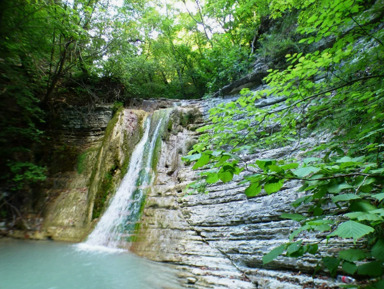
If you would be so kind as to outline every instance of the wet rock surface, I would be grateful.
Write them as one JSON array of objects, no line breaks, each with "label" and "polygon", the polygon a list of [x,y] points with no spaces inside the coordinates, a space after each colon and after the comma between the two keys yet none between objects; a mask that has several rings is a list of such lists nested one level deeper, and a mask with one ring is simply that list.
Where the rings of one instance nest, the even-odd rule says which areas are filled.
[{"label": "wet rock surface", "polygon": [[57,131],[57,137],[53,140],[54,150],[58,150],[53,156],[53,163],[50,168],[51,172],[46,183],[44,217],[44,221],[32,232],[28,232],[30,238],[39,239],[48,239],[77,242],[84,240],[89,233],[91,228],[97,219],[96,213],[102,212],[103,208],[117,187],[124,174],[131,153],[141,136],[141,122],[146,112],[127,109],[117,112],[113,118],[110,106],[103,106],[94,110],[88,119],[84,111],[68,110],[62,119],[61,131]]},{"label": "wet rock surface", "polygon": [[[186,193],[186,185],[196,179],[196,172],[180,161],[182,155],[186,154],[191,143],[196,142],[197,136],[195,128],[203,125],[205,120],[201,117],[194,117],[194,124],[181,125],[182,115],[199,109],[202,117],[211,106],[223,101],[231,101],[232,97],[225,99],[217,99],[210,102],[191,103],[175,109],[171,133],[162,142],[160,159],[157,168],[157,177],[152,190],[148,197],[141,221],[141,229],[137,234],[137,241],[131,248],[137,254],[152,260],[174,264],[180,271],[180,282],[184,288],[338,288],[331,278],[320,276],[316,279],[311,276],[318,261],[310,254],[299,260],[292,258],[279,258],[265,266],[261,263],[263,255],[287,240],[293,229],[297,227],[297,223],[279,218],[282,213],[297,213],[290,203],[303,195],[296,190],[301,186],[299,182],[293,180],[284,186],[281,191],[273,195],[261,194],[255,198],[248,199],[244,193],[245,187],[235,180],[226,184],[220,183],[208,187],[208,194]],[[277,149],[263,151],[245,157],[250,161],[257,158],[280,158],[288,155],[292,156],[292,148],[286,147]],[[341,247],[350,245],[343,243],[328,245],[324,243],[320,246],[322,254],[335,252]],[[325,141],[319,137],[306,139],[306,143]],[[308,234],[305,238],[309,241],[321,236]],[[260,105],[268,105],[275,101],[263,101]]]}]

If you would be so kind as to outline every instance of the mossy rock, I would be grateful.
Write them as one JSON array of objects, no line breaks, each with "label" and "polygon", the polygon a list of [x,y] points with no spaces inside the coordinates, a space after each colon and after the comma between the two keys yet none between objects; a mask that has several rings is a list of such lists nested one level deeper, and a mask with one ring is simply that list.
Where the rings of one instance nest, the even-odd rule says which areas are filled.
[{"label": "mossy rock", "polygon": [[[103,141],[98,153],[96,164],[93,168],[92,175],[90,181],[90,193],[93,197],[92,211],[90,214],[91,219],[99,218],[105,209],[109,199],[115,192],[121,180],[128,170],[130,156],[134,148],[141,138],[143,133],[142,123],[145,113],[138,111],[130,111],[127,114],[122,107],[117,111],[107,127]],[[136,127],[132,127],[129,136],[125,126],[127,119],[127,115],[133,117]]]}]

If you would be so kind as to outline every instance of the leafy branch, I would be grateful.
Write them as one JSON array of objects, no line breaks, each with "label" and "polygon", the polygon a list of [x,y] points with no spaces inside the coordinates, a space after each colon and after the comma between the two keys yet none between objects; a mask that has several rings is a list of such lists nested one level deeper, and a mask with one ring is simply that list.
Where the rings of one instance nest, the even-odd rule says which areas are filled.
[{"label": "leafy branch", "polygon": [[[383,64],[379,56],[383,54],[383,45],[367,45],[377,38],[366,30],[369,24],[370,31],[380,30],[376,10],[371,18],[367,18],[361,0],[329,1],[295,4],[299,7],[293,7],[291,2],[275,1],[271,7],[273,15],[279,17],[283,11],[299,9],[298,32],[305,36],[299,41],[308,45],[322,41],[328,43],[315,52],[286,54],[287,68],[280,70],[270,70],[266,79],[269,88],[255,92],[243,91],[242,96],[235,101],[213,108],[210,112],[211,124],[202,129],[203,134],[188,159],[196,162],[193,168],[206,169],[202,171],[202,177],[208,185],[219,181],[230,182],[236,174],[240,176],[240,184],[246,185],[245,194],[250,198],[277,193],[283,189],[286,182],[294,180],[301,181],[303,196],[292,203],[294,210],[303,214],[283,214],[281,218],[290,219],[300,224],[299,228],[291,233],[289,242],[276,247],[262,259],[264,263],[269,263],[279,256],[296,257],[312,254],[320,258],[323,266],[332,276],[341,271],[361,278],[374,277],[371,283],[384,284],[381,276],[384,271],[384,240],[382,236],[382,227],[384,223],[384,158],[382,151],[384,108]],[[321,232],[330,243],[335,238],[342,238],[351,241],[350,245],[364,243],[365,249],[350,248],[330,256],[321,257],[318,250],[321,238],[311,245],[297,238],[305,237],[304,232]],[[297,147],[306,148],[304,159],[263,159],[249,160],[251,152],[284,146],[289,147],[295,141]],[[327,135],[327,141],[306,145],[300,143],[317,134]],[[257,101],[258,97],[274,96],[274,101]],[[353,19],[365,19],[364,27]],[[267,108],[258,104],[268,103]],[[376,61],[369,61],[377,55]],[[378,7],[376,2],[371,10]]]}]

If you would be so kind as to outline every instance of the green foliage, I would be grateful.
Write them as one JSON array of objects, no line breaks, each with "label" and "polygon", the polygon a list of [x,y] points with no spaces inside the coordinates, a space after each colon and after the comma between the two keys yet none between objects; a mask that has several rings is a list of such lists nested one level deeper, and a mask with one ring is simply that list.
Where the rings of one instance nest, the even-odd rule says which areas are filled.
[{"label": "green foliage", "polygon": [[206,51],[206,59],[202,60],[202,70],[210,72],[203,75],[208,79],[207,87],[210,92],[214,92],[226,85],[238,79],[249,71],[248,48],[234,46],[227,37],[223,36],[217,38],[217,45],[212,49]]},{"label": "green foliage", "polygon": [[12,181],[15,186],[13,189],[18,190],[22,189],[26,184],[30,184],[45,180],[46,176],[45,177],[45,172],[46,168],[36,165],[32,163],[18,162],[9,162],[8,165],[13,176]]},{"label": "green foliage", "polygon": [[323,257],[322,260],[324,267],[327,268],[332,276],[335,276],[337,272],[338,266],[339,268],[340,261],[338,258],[330,257]]},{"label": "green foliage", "polygon": [[[288,13],[285,13],[283,17],[272,20],[274,21],[269,30],[269,31],[261,35],[258,44],[259,47],[257,51],[258,57],[262,57],[266,59],[270,62],[280,62],[284,59],[285,55],[290,54],[302,52],[303,46],[297,42],[298,37],[295,27],[296,27],[298,14],[296,9]],[[284,66],[284,63],[279,64]]]},{"label": "green foliage", "polygon": [[[11,15],[7,14],[11,8],[10,3],[4,0],[0,6],[1,11],[0,36],[0,95],[2,104],[0,108],[0,171],[1,175],[0,179],[1,185],[14,193],[28,191],[30,185],[40,181],[44,179],[45,169],[34,159],[34,155],[32,151],[33,147],[40,144],[40,139],[42,132],[39,127],[43,122],[44,113],[39,106],[39,99],[34,95],[39,92],[39,88],[36,83],[38,79],[35,74],[33,59],[28,59],[27,55],[30,45],[29,41],[20,35],[20,27],[16,27],[12,29],[9,25],[24,15]],[[14,3],[16,9],[24,6],[21,3],[19,6]],[[32,9],[26,9],[25,14],[28,14]],[[37,36],[32,33],[31,37]],[[7,31],[8,27],[12,32]]]},{"label": "green foliage", "polygon": [[284,244],[277,247],[272,250],[267,254],[263,256],[263,264],[266,264],[272,261],[282,254],[285,250],[287,246],[285,245],[287,244]]},{"label": "green foliage", "polygon": [[331,236],[339,236],[343,238],[353,238],[355,241],[366,235],[370,234],[370,233],[374,232],[374,229],[370,226],[365,225],[358,222],[352,221],[351,220],[340,224],[335,231],[328,235]]},{"label": "green foliage", "polygon": [[[384,50],[382,24],[382,7],[379,1],[366,3],[362,1],[271,1],[269,7],[273,17],[277,18],[296,11],[298,22],[296,33],[300,34],[302,51],[288,52],[284,69],[270,69],[266,80],[268,88],[253,92],[245,91],[238,100],[217,106],[210,111],[211,124],[199,129],[202,134],[187,159],[196,162],[195,168],[205,167],[210,170],[202,172],[202,179],[209,184],[230,179],[220,179],[219,175],[230,163],[233,171],[246,173],[242,183],[248,185],[244,193],[249,197],[254,197],[261,193],[271,194],[281,190],[287,181],[298,180],[302,182],[301,191],[305,192],[304,196],[291,204],[306,211],[302,214],[285,214],[281,216],[299,222],[301,226],[290,235],[290,242],[277,247],[263,258],[264,263],[269,263],[278,256],[300,257],[307,253],[317,253],[317,244],[306,244],[300,238],[305,231],[323,232],[330,243],[336,237],[367,243],[362,251],[341,251],[339,255],[322,257],[322,265],[333,275],[342,270],[349,274],[374,277],[382,276],[383,262],[381,255],[383,242],[382,231],[384,212],[383,124],[384,95],[383,76]],[[242,160],[241,155],[263,149],[277,148],[282,146],[298,147],[304,151],[301,159],[259,159],[251,164]],[[327,142],[306,145],[302,139],[316,135],[323,136]],[[258,105],[258,99],[266,97],[274,98],[273,104],[267,108]]]}]

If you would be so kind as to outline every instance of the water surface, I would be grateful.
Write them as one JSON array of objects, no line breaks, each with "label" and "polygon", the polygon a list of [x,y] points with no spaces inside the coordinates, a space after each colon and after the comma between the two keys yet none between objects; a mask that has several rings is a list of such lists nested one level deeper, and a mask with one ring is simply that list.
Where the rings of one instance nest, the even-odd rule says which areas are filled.
[{"label": "water surface", "polygon": [[167,266],[142,259],[128,252],[111,252],[84,251],[77,249],[75,245],[71,244],[48,241],[32,241],[0,240],[0,289],[147,289],[178,288],[175,275]]}]

